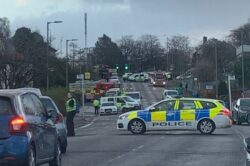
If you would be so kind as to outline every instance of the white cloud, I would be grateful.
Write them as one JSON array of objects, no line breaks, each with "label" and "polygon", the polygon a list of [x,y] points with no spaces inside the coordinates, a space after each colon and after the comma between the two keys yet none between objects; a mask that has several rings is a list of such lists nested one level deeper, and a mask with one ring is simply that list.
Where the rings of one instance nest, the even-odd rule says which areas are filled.
[{"label": "white cloud", "polygon": [[16,0],[15,4],[17,8],[18,7],[25,7],[28,3],[29,0]]}]

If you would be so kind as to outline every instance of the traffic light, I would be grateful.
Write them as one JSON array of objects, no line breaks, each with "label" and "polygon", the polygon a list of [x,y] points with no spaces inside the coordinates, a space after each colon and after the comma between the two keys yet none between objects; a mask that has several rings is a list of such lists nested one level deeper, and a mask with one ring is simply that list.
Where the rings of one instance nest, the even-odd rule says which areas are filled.
[{"label": "traffic light", "polygon": [[125,64],[125,70],[128,70],[129,66],[128,64]]},{"label": "traffic light", "polygon": [[118,71],[119,67],[119,66],[120,65],[116,64],[116,68]]}]

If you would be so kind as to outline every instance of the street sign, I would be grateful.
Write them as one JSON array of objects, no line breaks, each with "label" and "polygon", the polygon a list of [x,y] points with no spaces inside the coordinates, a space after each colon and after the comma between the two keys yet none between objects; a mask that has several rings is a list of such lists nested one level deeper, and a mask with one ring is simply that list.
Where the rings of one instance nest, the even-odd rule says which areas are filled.
[{"label": "street sign", "polygon": [[85,80],[90,80],[91,77],[90,72],[85,72],[84,76]]},{"label": "street sign", "polygon": [[231,80],[235,80],[235,75],[231,76],[229,76],[227,77]]},{"label": "street sign", "polygon": [[84,79],[84,75],[82,74],[77,74],[77,79],[81,79],[80,80]]},{"label": "street sign", "polygon": [[213,90],[213,85],[206,85],[206,89],[209,90]]}]

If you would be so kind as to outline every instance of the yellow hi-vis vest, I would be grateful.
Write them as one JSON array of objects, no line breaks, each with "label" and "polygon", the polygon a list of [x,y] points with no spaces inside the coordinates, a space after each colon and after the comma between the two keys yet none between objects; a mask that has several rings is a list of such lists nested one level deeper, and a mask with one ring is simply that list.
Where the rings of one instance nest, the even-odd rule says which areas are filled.
[{"label": "yellow hi-vis vest", "polygon": [[74,98],[70,98],[72,99],[67,100],[66,105],[65,103],[66,108],[66,112],[76,111],[76,100]]},{"label": "yellow hi-vis vest", "polygon": [[93,104],[94,107],[99,106],[100,103],[99,100],[95,100],[94,99]]}]

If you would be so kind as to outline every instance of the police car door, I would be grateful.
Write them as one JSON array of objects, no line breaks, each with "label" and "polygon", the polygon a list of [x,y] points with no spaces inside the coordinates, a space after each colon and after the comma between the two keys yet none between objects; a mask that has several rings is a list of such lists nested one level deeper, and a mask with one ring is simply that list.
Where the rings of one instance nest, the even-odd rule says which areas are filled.
[{"label": "police car door", "polygon": [[171,100],[169,101],[164,101],[160,103],[155,105],[154,108],[150,109],[150,112],[151,120],[148,125],[151,130],[157,130],[168,129],[172,128],[171,124],[170,126],[168,120],[170,121],[175,119],[175,112],[174,110],[175,100]]},{"label": "police car door", "polygon": [[194,129],[195,127],[195,118],[196,104],[194,100],[179,100],[179,108],[178,110],[180,111],[179,118],[176,113],[176,119],[178,123],[178,127],[181,129]]}]

